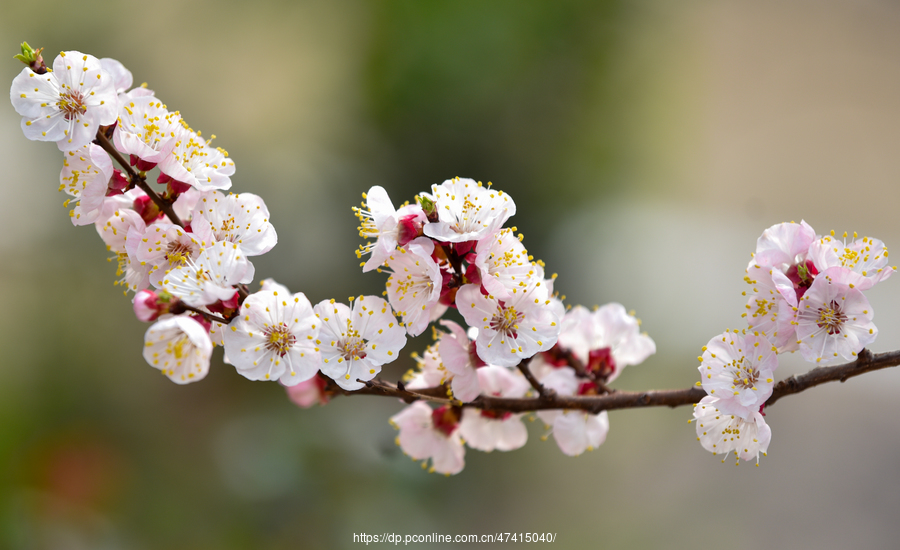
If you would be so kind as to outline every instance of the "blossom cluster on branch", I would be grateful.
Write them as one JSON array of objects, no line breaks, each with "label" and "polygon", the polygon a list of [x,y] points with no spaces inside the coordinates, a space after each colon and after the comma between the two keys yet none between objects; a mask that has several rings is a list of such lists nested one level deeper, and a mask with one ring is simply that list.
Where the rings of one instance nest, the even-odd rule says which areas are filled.
[{"label": "blossom cluster on branch", "polygon": [[888,250],[880,240],[854,234],[849,242],[846,232],[840,240],[834,234],[819,236],[805,221],[773,225],[762,233],[746,270],[745,282],[752,288],[742,317],[749,323],[746,329],[728,330],[710,340],[699,357],[701,379],[698,383],[708,394],[695,406],[694,415],[698,439],[705,449],[717,454],[734,452],[739,459],[750,460],[766,453],[771,437],[771,429],[765,422],[763,409],[774,389],[774,373],[778,366],[778,355],[799,350],[805,360],[816,363],[827,363],[839,357],[851,361],[878,336],[873,321],[874,311],[863,293],[895,272],[897,268],[888,266]]},{"label": "blossom cluster on branch", "polygon": [[[204,379],[215,347],[224,347],[223,360],[248,380],[280,382],[301,408],[325,403],[337,395],[370,394],[400,397],[408,406],[390,418],[402,450],[429,470],[449,475],[463,470],[465,449],[510,451],[524,446],[529,436],[522,415],[534,411],[563,453],[575,456],[603,444],[610,426],[602,398],[622,395],[609,387],[626,366],[639,364],[657,350],[635,315],[616,302],[593,309],[565,305],[543,263],[527,253],[521,232],[505,225],[517,210],[511,195],[466,177],[449,179],[396,208],[383,187],[371,187],[355,212],[365,244],[356,251],[363,271],[387,274],[383,296],[352,296],[347,304],[326,298],[315,305],[303,294],[267,278],[254,293],[247,286],[256,278],[252,258],[269,252],[278,242],[264,199],[250,193],[228,193],[236,165],[225,150],[213,145],[145,86],[132,87],[132,74],[119,62],[72,51],[62,52],[48,69],[39,51],[24,45],[18,58],[27,65],[13,81],[10,96],[28,139],[55,142],[63,155],[60,184],[74,226],[93,225],[113,257],[118,283],[131,293],[135,316],[153,324],[146,330],[143,355],[147,363],[179,385]],[[761,410],[772,393],[779,354],[796,350],[815,363],[854,358],[876,338],[872,309],[861,292],[893,274],[882,242],[866,237],[849,241],[818,235],[804,222],[772,226],[760,238],[745,279],[751,286],[746,329],[725,331],[702,349],[699,386],[708,394],[694,407],[698,438],[707,450],[748,459],[766,451],[771,434]],[[415,357],[418,365],[395,385],[377,378],[384,365],[396,360],[410,338],[430,329],[434,342]],[[696,394],[690,391],[660,404],[676,405]],[[445,317],[454,308],[466,326]]]}]

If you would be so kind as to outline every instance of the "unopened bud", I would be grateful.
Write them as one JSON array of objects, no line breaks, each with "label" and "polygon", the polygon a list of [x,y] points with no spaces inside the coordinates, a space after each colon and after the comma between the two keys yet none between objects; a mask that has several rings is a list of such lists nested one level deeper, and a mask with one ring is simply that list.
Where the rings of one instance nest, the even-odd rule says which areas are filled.
[{"label": "unopened bud", "polygon": [[148,225],[160,218],[163,214],[157,205],[153,202],[149,196],[144,195],[135,199],[133,203],[133,208],[142,218]]},{"label": "unopened bud", "polygon": [[39,48],[35,50],[29,46],[27,42],[23,42],[20,47],[21,53],[14,56],[14,58],[21,61],[37,74],[45,74],[48,70],[43,60],[41,53],[44,48]]},{"label": "unopened bud", "polygon": [[127,178],[118,169],[114,169],[113,174],[108,183],[108,189],[106,195],[111,196],[121,194],[127,189],[129,182]]},{"label": "unopened bud", "polygon": [[154,291],[148,290],[141,290],[135,294],[133,302],[133,307],[136,317],[143,322],[151,322],[156,320],[161,314],[160,307],[160,303],[158,295]]},{"label": "unopened bud", "polygon": [[425,194],[421,194],[416,196],[416,200],[420,205],[425,213],[427,217],[429,222],[436,222],[438,218],[436,210],[436,206],[434,202],[430,197]]},{"label": "unopened bud", "polygon": [[413,240],[423,235],[423,231],[424,223],[417,220],[420,215],[412,214],[400,218],[398,222],[398,246],[404,246]]}]

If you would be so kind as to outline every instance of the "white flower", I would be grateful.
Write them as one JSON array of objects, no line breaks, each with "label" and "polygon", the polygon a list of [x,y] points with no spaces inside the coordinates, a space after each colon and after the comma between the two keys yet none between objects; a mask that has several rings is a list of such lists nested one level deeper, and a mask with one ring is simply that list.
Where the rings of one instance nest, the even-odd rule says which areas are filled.
[{"label": "white flower", "polygon": [[74,225],[79,226],[94,223],[98,218],[109,188],[109,181],[113,176],[114,171],[110,157],[100,146],[89,144],[77,150],[63,152],[63,168],[60,174],[60,190],[76,199],[74,207],[70,212],[70,219]]},{"label": "white flower", "polygon": [[848,280],[861,290],[867,290],[876,284],[888,278],[896,271],[895,267],[888,266],[888,251],[881,240],[865,237],[859,240],[854,232],[854,242],[845,243],[848,234],[844,233],[844,242],[836,240],[833,236],[825,236],[814,241],[810,247],[809,255],[819,272],[838,266],[846,268],[852,273],[848,276]]},{"label": "white flower", "polygon": [[587,370],[593,371],[607,382],[615,380],[626,366],[639,364],[656,351],[655,344],[651,338],[640,331],[640,322],[619,303],[609,303],[590,313],[584,306],[575,306],[566,313],[562,321],[562,327],[559,337],[559,346],[570,351],[583,362]]},{"label": "white flower", "polygon": [[793,222],[777,224],[765,230],[762,235],[758,238],[756,251],[750,264],[765,267],[774,267],[786,273],[790,267],[800,264],[805,260],[810,245],[815,238],[815,231],[802,219],[799,225]]},{"label": "white flower", "polygon": [[701,385],[706,392],[720,399],[717,405],[718,409],[748,418],[762,406],[771,395],[774,387],[774,372],[778,366],[777,351],[763,334],[748,334],[735,330],[725,332],[711,339],[703,349],[699,371],[701,375]]},{"label": "white flower", "polygon": [[465,450],[458,430],[459,416],[458,409],[444,406],[434,410],[421,401],[417,401],[390,418],[390,424],[400,431],[396,440],[403,452],[415,460],[432,461],[430,471],[450,475],[458,473],[463,470]]},{"label": "white flower", "polygon": [[230,177],[235,171],[234,163],[223,149],[211,147],[210,141],[204,141],[199,134],[186,127],[176,130],[176,137],[168,141],[161,149],[161,159],[158,164],[160,171],[171,179],[194,187],[201,191],[224,190],[231,187]]},{"label": "white flower", "polygon": [[491,295],[486,296],[482,294],[480,285],[465,285],[457,291],[456,300],[457,308],[470,326],[479,328],[479,333],[476,342],[478,356],[487,363],[499,366],[515,366],[522,360],[542,351],[547,351],[556,343],[559,332],[558,318],[548,306],[550,301],[541,282],[536,282],[509,300],[504,302]]},{"label": "white flower", "polygon": [[522,234],[517,237],[514,233],[515,228],[504,228],[491,238],[481,239],[476,248],[477,255],[474,264],[479,269],[482,284],[487,291],[502,300],[507,300],[517,293],[525,289],[533,279],[543,279],[544,272],[542,267],[531,260],[525,248],[521,242]]},{"label": "white flower", "polygon": [[91,143],[101,125],[112,125],[116,120],[118,106],[115,85],[112,77],[103,70],[100,59],[76,51],[60,52],[53,64],[53,71],[40,75],[26,67],[14,80],[10,92],[11,101],[18,114],[22,115],[22,129],[27,139],[43,141],[55,141],[61,151],[77,150]]},{"label": "white flower", "polygon": [[516,211],[515,203],[508,195],[501,191],[483,187],[481,183],[468,178],[455,178],[438,185],[432,185],[432,193],[438,215],[438,222],[425,224],[423,231],[427,236],[443,242],[454,242],[477,241],[497,231]]},{"label": "white flower", "polygon": [[133,260],[137,245],[145,228],[145,222],[134,210],[119,208],[104,220],[103,210],[114,205],[115,201],[106,201],[95,224],[97,230],[109,250],[117,256],[109,259],[117,262],[116,280],[115,284],[126,286],[126,295],[128,290],[136,292],[149,286],[149,266],[145,266]]},{"label": "white flower", "polygon": [[237,292],[232,286],[245,281],[244,277],[248,269],[248,263],[237,246],[223,241],[203,250],[195,261],[186,258],[184,266],[170,270],[162,280],[162,288],[191,306],[196,307],[212,304],[220,300],[228,300]]},{"label": "white flower", "polygon": [[144,358],[153,367],[161,370],[169,379],[178,384],[184,384],[200,380],[206,376],[213,347],[206,328],[189,316],[173,316],[158,321],[147,330],[145,337]]},{"label": "white flower", "polygon": [[277,282],[272,278],[267,278],[260,281],[261,290],[268,291],[276,291],[282,293],[286,295],[291,294],[287,287]]},{"label": "white flower", "polygon": [[323,301],[315,306],[315,314],[322,322],[318,343],[322,358],[321,371],[336,381],[343,389],[351,391],[364,387],[364,382],[375,377],[383,365],[397,359],[399,351],[406,345],[405,330],[399,326],[389,305],[385,300],[374,296],[359,296],[350,307],[330,300]]},{"label": "white flower", "polygon": [[158,98],[151,96],[131,98],[124,98],[120,106],[117,125],[113,137],[114,144],[120,152],[135,156],[148,163],[159,163],[163,158],[162,148],[179,135],[182,129],[180,113],[170,113]]},{"label": "white flower", "polygon": [[[527,442],[527,429],[521,420],[522,414],[498,413],[491,411],[468,408],[463,410],[462,420],[459,427],[460,433],[468,446],[487,452],[495,450],[508,451],[520,448]],[[515,398],[524,396],[530,389],[529,383],[521,376],[504,367],[487,366],[476,371],[484,395]]]},{"label": "white flower", "polygon": [[[447,328],[450,332],[441,332],[439,339],[439,348],[441,356],[441,361],[445,369],[452,374],[451,389],[454,397],[463,402],[473,401],[481,392],[477,369],[486,365],[478,356],[475,350],[475,343],[471,342],[465,330],[456,323],[449,320],[441,320],[440,324]],[[476,334],[478,329],[473,329]]]},{"label": "white flower", "polygon": [[416,352],[412,355],[416,361],[419,370],[410,375],[408,382],[405,383],[405,387],[409,389],[419,389],[430,388],[439,386],[445,382],[448,374],[447,370],[443,367],[439,351],[439,341],[426,348],[421,358]]},{"label": "white flower", "polygon": [[230,361],[241,375],[251,380],[278,380],[287,387],[311,379],[318,372],[321,359],[315,341],[320,332],[318,321],[310,303],[303,293],[289,294],[263,290],[249,296],[244,300],[239,314],[224,332],[224,347]]},{"label": "white flower", "polygon": [[99,218],[95,225],[96,229],[109,250],[115,253],[126,253],[126,242],[129,236],[129,229],[133,229],[139,236],[146,228],[146,224],[139,214],[133,210],[126,208],[118,208],[106,219]]},{"label": "white flower", "polygon": [[754,412],[745,419],[740,416],[721,412],[716,408],[720,402],[716,397],[706,396],[694,408],[692,423],[696,423],[697,438],[705,449],[715,454],[724,454],[723,463],[732,450],[740,459],[749,460],[756,458],[758,466],[759,453],[765,455],[771,439],[771,430],[759,412]]},{"label": "white flower", "polygon": [[362,196],[367,200],[362,203],[362,208],[353,208],[354,213],[360,221],[359,234],[362,238],[376,239],[375,243],[368,243],[364,246],[360,246],[356,253],[359,259],[366,254],[371,254],[370,258],[363,264],[363,273],[379,268],[398,246],[402,246],[419,236],[421,227],[426,221],[425,213],[418,204],[403,206],[399,209],[395,209],[385,190],[379,186],[374,186]]},{"label": "white flower", "polygon": [[250,193],[232,194],[226,195],[215,191],[203,194],[194,210],[191,225],[194,232],[203,240],[208,242],[219,241],[226,241],[240,245],[245,255],[254,256],[264,254],[273,248],[277,242],[277,235],[273,226],[269,221],[269,212],[263,200],[258,196]]},{"label": "white flower", "polygon": [[806,361],[829,362],[840,356],[847,360],[853,360],[861,350],[876,340],[878,330],[872,322],[874,311],[862,292],[849,280],[858,280],[848,268],[833,267],[818,275],[812,285],[800,300],[794,312],[794,323],[801,353]]},{"label": "white flower", "polygon": [[157,222],[147,227],[135,249],[135,258],[140,264],[149,266],[150,282],[157,287],[161,287],[163,278],[173,269],[187,266],[189,262],[196,261],[201,252],[207,245],[206,241],[201,241],[192,233],[188,232],[178,225],[165,222]]},{"label": "white flower", "polygon": [[408,332],[412,337],[422,333],[431,321],[441,316],[448,307],[438,303],[442,286],[442,277],[440,268],[432,257],[434,242],[427,238],[420,237],[407,244],[405,248],[397,248],[385,262],[386,268],[391,274],[386,284],[388,300],[392,307],[402,318]]},{"label": "white flower", "polygon": [[115,59],[111,58],[100,58],[102,69],[107,72],[113,80],[115,89],[117,94],[123,94],[133,85],[133,75],[122,63]]},{"label": "white flower", "polygon": [[577,456],[586,451],[592,451],[604,443],[609,429],[608,413],[604,411],[598,414],[592,414],[577,410],[566,410],[557,415],[553,423],[553,437],[562,452],[569,456]]},{"label": "white flower", "polygon": [[[777,347],[781,348],[786,346],[796,339],[795,332],[792,325],[779,322],[779,311],[783,310],[785,305],[795,306],[797,302],[797,294],[794,284],[786,275],[776,268],[751,263],[746,272],[745,281],[752,287],[752,292],[745,307],[747,311],[742,316],[746,318],[751,331],[757,331],[768,336]],[[790,351],[787,347],[784,351]]]}]

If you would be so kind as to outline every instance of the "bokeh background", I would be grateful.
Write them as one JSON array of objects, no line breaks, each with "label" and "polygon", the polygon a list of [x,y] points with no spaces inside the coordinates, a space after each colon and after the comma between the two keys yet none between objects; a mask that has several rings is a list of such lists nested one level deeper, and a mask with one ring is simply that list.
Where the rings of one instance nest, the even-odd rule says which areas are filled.
[{"label": "bokeh background", "polygon": [[[12,57],[22,39],[53,53],[68,48],[119,59],[196,129],[215,134],[237,163],[233,190],[264,196],[280,238],[276,249],[255,261],[260,277],[271,276],[316,300],[382,291],[385,276],[360,273],[353,251],[360,242],[350,208],[371,185],[383,185],[397,204],[453,175],[491,181],[518,202],[514,222],[572,304],[621,303],[636,310],[659,349],[645,364],[627,369],[615,384],[621,389],[684,388],[697,381],[695,356],[712,335],[740,324],[744,268],[761,230],[778,222],[805,219],[820,232],[855,230],[899,247],[900,154],[900,4],[884,0],[625,1],[314,1],[296,2],[181,1],[52,2],[3,4],[0,75],[8,83],[22,68]],[[564,457],[534,421],[527,447],[509,454],[468,452],[464,473],[451,478],[426,473],[399,452],[387,420],[401,405],[379,397],[344,398],[312,411],[295,408],[276,384],[247,382],[217,357],[203,383],[178,388],[140,358],[144,325],[134,320],[129,301],[112,284],[114,268],[93,228],[71,228],[57,186],[61,156],[53,144],[26,142],[10,104],[0,108],[0,279],[5,313],[0,317],[0,547],[14,549],[221,549],[358,548],[352,533],[439,533],[553,532],[560,548],[686,548],[719,543],[734,549],[884,547],[898,546],[900,371],[887,370],[785,399],[768,412],[773,444],[760,466],[721,464],[695,442],[689,408],[613,411],[607,444],[578,458]],[[900,348],[900,281],[890,280],[869,292],[881,333],[874,351]],[[778,371],[783,377],[808,369],[797,357],[788,357]],[[385,372],[393,378],[413,364],[407,356]]]}]

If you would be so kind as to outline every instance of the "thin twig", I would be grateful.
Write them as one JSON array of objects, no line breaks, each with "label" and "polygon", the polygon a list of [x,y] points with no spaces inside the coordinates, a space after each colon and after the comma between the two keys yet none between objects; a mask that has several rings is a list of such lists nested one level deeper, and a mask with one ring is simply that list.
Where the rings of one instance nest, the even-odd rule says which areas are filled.
[{"label": "thin twig", "polygon": [[171,222],[180,226],[183,228],[185,224],[177,215],[169,202],[160,197],[147,183],[144,177],[137,173],[108,140],[101,130],[96,134],[96,140],[101,147],[114,159],[119,163],[129,176],[130,182],[145,192],[159,209],[168,217]]},{"label": "thin twig", "polygon": [[185,310],[193,312],[201,315],[209,321],[214,321],[227,325],[231,322],[229,320],[217,315],[207,312],[201,310],[187,305],[182,302],[178,305]]},{"label": "thin twig", "polygon": [[548,390],[542,383],[538,381],[530,370],[529,365],[531,361],[531,358],[526,358],[517,365],[520,371],[540,396],[547,396],[556,393],[552,390]]}]

